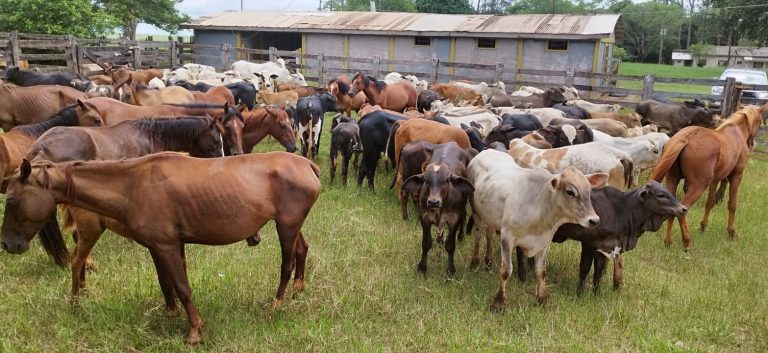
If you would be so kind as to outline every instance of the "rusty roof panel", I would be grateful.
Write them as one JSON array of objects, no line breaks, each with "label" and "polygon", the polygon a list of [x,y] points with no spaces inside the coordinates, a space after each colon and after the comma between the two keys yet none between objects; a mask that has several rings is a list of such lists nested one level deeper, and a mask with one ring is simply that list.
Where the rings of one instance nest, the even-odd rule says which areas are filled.
[{"label": "rusty roof panel", "polygon": [[512,36],[517,35],[560,35],[583,36],[609,36],[615,30],[619,15],[558,15],[542,14],[520,15],[458,15],[382,12],[223,12],[197,18],[183,27],[196,29],[219,28],[253,30],[278,31],[282,29],[296,31],[306,30],[311,31],[316,30],[328,32],[352,30],[366,32],[388,34],[404,34],[408,32],[445,32],[458,37],[463,33],[472,34],[483,33]]}]

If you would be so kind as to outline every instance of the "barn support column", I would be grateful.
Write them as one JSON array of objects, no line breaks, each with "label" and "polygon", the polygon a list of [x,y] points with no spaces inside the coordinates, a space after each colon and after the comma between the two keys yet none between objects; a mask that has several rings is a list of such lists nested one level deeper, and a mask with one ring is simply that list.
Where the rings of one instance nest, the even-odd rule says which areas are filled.
[{"label": "barn support column", "polygon": [[[236,44],[237,48],[244,48],[242,41],[242,32],[238,31],[236,33]],[[236,51],[236,58],[237,60],[241,60],[243,55],[243,53],[239,51]]]},{"label": "barn support column", "polygon": [[[524,42],[525,42],[523,38],[519,38],[517,42],[517,53],[515,79],[516,83],[521,80],[520,69],[522,68],[524,51]],[[519,85],[518,87],[517,83],[515,89],[519,89]]]},{"label": "barn support column", "polygon": [[344,69],[348,69],[348,63],[346,59],[349,55],[349,35],[344,35],[343,40],[343,56],[345,59],[343,63],[343,67]]},{"label": "barn support column", "polygon": [[[391,60],[395,60],[395,39],[394,35],[389,37],[389,42],[388,59]],[[395,64],[391,63],[388,66],[388,72],[392,72],[395,71],[394,65]]]},{"label": "barn support column", "polygon": [[[307,34],[302,32],[301,37],[301,47],[298,51],[302,54],[307,54]],[[300,64],[303,66],[300,70],[303,75],[307,75],[307,71],[304,66],[306,65],[307,61],[306,57],[302,56],[300,59]]]},{"label": "barn support column", "polygon": [[[599,64],[600,56],[600,40],[596,40],[594,46],[593,61],[592,72],[594,73],[598,73]],[[592,78],[591,80],[592,92],[594,92],[594,86],[595,88],[596,83],[596,79]],[[589,94],[594,95],[594,93]]]},{"label": "barn support column", "polygon": [[449,74],[453,79],[454,72],[454,68],[453,64],[455,61],[456,37],[451,37],[450,42],[449,60],[451,64],[448,69]]}]

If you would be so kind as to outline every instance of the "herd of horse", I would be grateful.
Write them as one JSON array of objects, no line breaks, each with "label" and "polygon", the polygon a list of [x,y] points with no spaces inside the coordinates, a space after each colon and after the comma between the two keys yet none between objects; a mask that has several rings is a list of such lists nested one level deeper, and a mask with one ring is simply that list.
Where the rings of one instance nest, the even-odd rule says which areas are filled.
[{"label": "herd of horse", "polygon": [[[485,264],[490,267],[495,234],[501,238],[500,286],[490,309],[504,310],[507,282],[512,272],[512,252],[516,250],[518,277],[525,279],[525,257],[533,257],[538,301],[546,302],[545,262],[550,243],[571,239],[582,242],[578,292],[593,265],[593,287],[596,292],[607,260],[614,260],[614,288],[623,280],[623,253],[634,249],[641,233],[658,230],[666,219],[665,243],[670,245],[674,217],[678,219],[686,252],[692,243],[685,213],[707,189],[708,193],[701,228],[706,228],[711,209],[728,188],[728,235],[735,237],[735,215],[740,183],[768,106],[746,106],[716,126],[695,107],[669,103],[661,115],[656,102],[640,104],[637,115],[620,115],[616,107],[591,105],[567,87],[506,93],[503,84],[433,84],[387,75],[387,82],[365,74],[337,78],[320,88],[309,89],[293,83],[267,82],[280,76],[264,71],[252,73],[261,80],[252,88],[265,104],[276,94],[274,104],[262,106],[236,98],[238,86],[214,86],[202,92],[176,85],[154,90],[146,84],[158,74],[122,69],[105,73],[114,86],[110,97],[91,97],[69,85],[72,80],[89,79],[93,82],[107,78],[86,78],[74,73],[44,74],[15,69],[5,73],[0,93],[0,171],[6,197],[0,244],[5,253],[24,254],[36,234],[55,264],[69,264],[72,276],[71,301],[77,301],[85,284],[90,251],[107,228],[149,249],[169,316],[181,314],[176,300],[184,307],[190,326],[185,342],[195,344],[201,342],[203,322],[193,302],[186,270],[184,244],[224,245],[246,240],[250,246],[260,243],[259,231],[270,219],[275,221],[281,252],[280,277],[273,308],[281,307],[290,278],[296,291],[303,290],[308,246],[301,229],[321,192],[320,167],[315,162],[326,112],[338,111],[331,126],[330,179],[333,184],[338,152],[344,157],[342,177],[345,185],[351,156],[364,155],[358,170],[358,186],[367,176],[371,187],[381,153],[390,159],[395,170],[392,183],[406,219],[408,202],[412,200],[422,227],[422,255],[417,270],[425,272],[434,234],[448,252],[447,274],[455,273],[454,252],[459,235],[474,233],[473,266],[480,263],[481,236],[485,234]],[[250,153],[267,135],[277,140],[287,152]],[[674,115],[669,136],[642,129]],[[635,176],[638,167],[653,168],[648,183],[637,187]],[[70,255],[58,220],[74,236],[76,247]],[[674,196],[680,181],[685,180],[685,194],[679,202]],[[628,131],[636,128],[640,136],[629,138]]]}]

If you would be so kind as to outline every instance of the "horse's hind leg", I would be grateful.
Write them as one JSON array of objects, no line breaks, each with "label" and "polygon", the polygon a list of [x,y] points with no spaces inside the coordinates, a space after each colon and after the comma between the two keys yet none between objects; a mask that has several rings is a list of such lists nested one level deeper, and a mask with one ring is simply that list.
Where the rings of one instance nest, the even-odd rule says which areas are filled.
[{"label": "horse's hind leg", "polygon": [[739,171],[735,172],[728,178],[730,183],[729,191],[728,208],[728,224],[727,228],[729,237],[731,239],[735,239],[736,234],[735,219],[735,214],[737,206],[738,198],[738,191],[741,181],[743,172]]},{"label": "horse's hind leg", "polygon": [[[276,219],[276,226],[281,248],[282,261],[281,263],[280,280],[276,296],[273,305],[273,309],[278,309],[282,307],[286,288],[294,269],[294,265],[298,264],[294,257],[297,246],[297,240],[302,222],[281,222]],[[302,263],[302,277],[304,264]],[[306,258],[306,254],[304,254],[304,259]]]},{"label": "horse's hind leg", "polygon": [[297,236],[296,245],[294,253],[295,264],[294,277],[294,291],[302,291],[305,286],[304,281],[304,277],[306,261],[309,246],[305,239],[301,231],[299,231]]},{"label": "horse's hind leg", "polygon": [[703,232],[705,231],[708,224],[708,220],[711,210],[714,206],[716,202],[717,198],[717,192],[718,181],[714,181],[709,186],[707,199],[705,204],[705,208],[703,217],[700,223],[700,231]]},{"label": "horse's hind leg", "polygon": [[[671,170],[666,177],[666,187],[673,195],[677,196],[677,189],[679,182],[680,178]],[[667,247],[671,246],[672,240],[672,233],[673,223],[674,219],[670,218],[667,222],[667,225],[664,237],[664,242]],[[686,206],[690,207],[689,205]]]},{"label": "horse's hind leg", "polygon": [[[687,207],[691,207],[692,204],[701,196],[704,191],[706,184],[702,184],[695,182],[692,179],[689,185],[689,189],[687,193],[682,197],[681,203]],[[685,251],[689,251],[692,245],[692,241],[686,215],[678,217],[679,224],[681,229],[683,246]]]}]

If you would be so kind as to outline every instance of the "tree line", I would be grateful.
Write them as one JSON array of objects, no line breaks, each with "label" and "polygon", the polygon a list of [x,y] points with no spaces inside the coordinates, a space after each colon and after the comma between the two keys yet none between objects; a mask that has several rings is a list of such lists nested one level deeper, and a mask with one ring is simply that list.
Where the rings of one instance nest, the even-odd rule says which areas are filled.
[{"label": "tree line", "polygon": [[[376,0],[377,11],[390,11],[461,14],[621,14],[624,30],[624,39],[620,50],[615,51],[625,60],[655,62],[660,58],[667,59],[673,49],[688,49],[692,52],[701,54],[714,45],[737,45],[760,46],[768,44],[768,3],[764,0],[655,0],[639,3],[627,0]],[[0,31],[16,30],[30,33],[69,34],[82,37],[102,36],[119,29],[124,37],[135,39],[137,22],[148,23],[172,33],[178,31],[180,24],[191,20],[175,8],[182,0],[0,0],[0,27]],[[369,11],[371,0],[325,0],[319,2],[321,10],[344,11]]]}]

